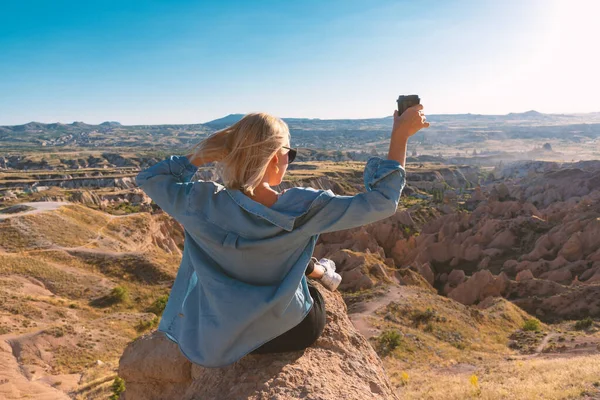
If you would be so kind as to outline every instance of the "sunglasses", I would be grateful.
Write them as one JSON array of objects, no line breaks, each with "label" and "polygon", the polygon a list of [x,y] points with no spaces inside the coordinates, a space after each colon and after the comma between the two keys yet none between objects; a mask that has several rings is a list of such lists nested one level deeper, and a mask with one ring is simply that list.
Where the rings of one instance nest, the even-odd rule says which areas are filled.
[{"label": "sunglasses", "polygon": [[283,146],[281,147],[289,150],[288,155],[288,163],[292,163],[296,157],[297,153],[297,149],[290,148],[290,147]]}]

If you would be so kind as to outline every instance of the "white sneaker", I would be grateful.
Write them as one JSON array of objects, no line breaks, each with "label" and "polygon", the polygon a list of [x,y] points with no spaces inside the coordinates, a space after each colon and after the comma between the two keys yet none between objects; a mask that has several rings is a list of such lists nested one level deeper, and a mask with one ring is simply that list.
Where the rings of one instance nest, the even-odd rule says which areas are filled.
[{"label": "white sneaker", "polygon": [[335,264],[331,259],[322,258],[317,264],[322,266],[325,270],[324,275],[320,279],[321,283],[328,289],[332,291],[335,291],[341,282],[342,280],[341,276],[335,272]]},{"label": "white sneaker", "polygon": [[336,271],[336,266],[334,262],[331,259],[323,258],[317,262],[324,266],[326,265],[330,267],[333,271]]}]

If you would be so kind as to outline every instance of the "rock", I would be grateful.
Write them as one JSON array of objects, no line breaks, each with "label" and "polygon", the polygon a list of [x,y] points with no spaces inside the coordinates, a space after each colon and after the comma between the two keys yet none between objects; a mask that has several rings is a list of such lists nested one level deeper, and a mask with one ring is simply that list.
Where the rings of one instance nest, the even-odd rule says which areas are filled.
[{"label": "rock", "polygon": [[436,289],[435,289],[424,279],[422,275],[414,271],[409,268],[401,268],[395,272],[394,276],[400,285],[409,286],[417,286],[429,290],[433,293],[437,293]]},{"label": "rock", "polygon": [[600,261],[600,247],[598,250],[588,256],[587,259],[591,261]]},{"label": "rock", "polygon": [[527,269],[519,272],[516,276],[515,280],[518,282],[524,281],[525,280],[534,279],[534,277],[531,271]]},{"label": "rock", "polygon": [[569,268],[565,267],[558,270],[552,271],[551,271],[543,276],[540,277],[552,281],[562,283],[568,282],[569,283],[572,281],[573,277],[571,272]]},{"label": "rock", "polygon": [[583,285],[569,288],[554,282],[542,280],[528,280],[511,286],[511,292],[508,296],[515,297],[521,297],[512,301],[517,305],[530,313],[535,313],[538,309],[543,311],[545,315],[545,319],[549,318],[556,319],[581,319],[587,317],[597,318],[600,314],[600,303],[597,301],[600,296],[600,285]]},{"label": "rock", "polygon": [[409,226],[412,227],[416,225],[409,211],[403,211],[402,212],[398,212],[394,217],[403,225]]},{"label": "rock", "polygon": [[455,288],[456,287],[452,286],[447,282],[446,282],[442,289],[441,294],[445,296],[448,296]]},{"label": "rock", "polygon": [[485,195],[483,194],[480,186],[479,186],[475,188],[475,190],[472,195],[471,199],[474,201],[485,201],[486,199]]},{"label": "rock", "polygon": [[27,375],[23,369],[23,365],[17,361],[17,359],[13,353],[15,351],[8,341],[0,340],[0,399],[23,399],[56,400],[67,400],[71,398],[61,391],[52,387],[46,383],[37,380],[28,379]]},{"label": "rock", "polygon": [[126,348],[120,360],[119,375],[125,380],[126,390],[121,396],[122,400],[195,399],[209,400],[264,399],[297,399],[301,398],[329,400],[346,399],[397,399],[380,359],[367,341],[354,327],[348,318],[346,306],[338,292],[330,292],[317,284],[326,301],[327,323],[324,333],[313,346],[302,351],[264,355],[247,355],[232,365],[221,368],[205,368],[191,363],[179,352],[177,345],[165,338],[162,333],[156,332],[137,339]]},{"label": "rock", "polygon": [[464,250],[464,259],[470,262],[478,260],[480,258],[482,249],[479,245],[474,245]]},{"label": "rock", "polygon": [[447,280],[448,284],[455,287],[464,282],[466,276],[464,271],[459,269],[455,269],[450,272],[450,273]]},{"label": "rock", "polygon": [[386,265],[387,267],[387,262],[385,263],[375,263],[370,265],[369,268],[369,273],[373,275],[375,277],[385,282],[390,282],[390,278],[387,272]]},{"label": "rock", "polygon": [[560,251],[559,255],[563,257],[569,261],[575,261],[581,259],[583,255],[583,247],[581,242],[579,238],[579,235],[575,234],[569,238]]},{"label": "rock", "polygon": [[445,191],[443,197],[443,201],[445,204],[454,203],[455,203],[458,197],[456,193],[453,191]]},{"label": "rock", "polygon": [[[465,305],[469,305],[473,304],[479,300],[488,296],[489,294],[483,290],[491,283],[494,284],[494,278],[490,271],[483,270],[475,273],[466,281],[462,283],[449,293],[448,297],[453,299]],[[482,298],[482,293],[486,294]]]},{"label": "rock", "polygon": [[499,233],[488,246],[491,248],[504,249],[508,249],[514,246],[516,239],[515,235],[509,230],[507,230]]},{"label": "rock", "polygon": [[561,256],[558,256],[557,258],[549,263],[548,266],[550,270],[555,270],[565,266],[568,264],[568,261]]},{"label": "rock", "polygon": [[426,264],[421,264],[418,268],[417,266],[418,271],[426,280],[429,284],[433,286],[435,280],[435,276],[429,263],[424,263]]},{"label": "rock", "polygon": [[502,201],[508,200],[510,196],[509,190],[505,183],[502,183],[494,187],[496,191],[499,200]]},{"label": "rock", "polygon": [[490,257],[484,257],[479,263],[477,267],[477,269],[481,270],[483,269],[487,269],[491,260]]},{"label": "rock", "polygon": [[480,301],[489,297],[498,297],[503,295],[506,293],[510,283],[510,280],[505,273],[501,273],[481,289],[479,295]]},{"label": "rock", "polygon": [[94,205],[98,206],[101,204],[101,200],[96,193],[89,191],[86,190],[82,191],[73,191],[71,195],[71,201],[81,203],[87,205]]},{"label": "rock", "polygon": [[584,272],[579,276],[579,280],[581,281],[585,281],[587,280],[596,274],[599,269],[598,267],[592,267]]},{"label": "rock", "polygon": [[517,272],[516,269],[518,265],[518,262],[515,260],[507,260],[503,265],[502,270],[506,272],[511,275]]},{"label": "rock", "polygon": [[443,273],[439,275],[438,279],[440,283],[445,284],[448,280],[448,275],[447,273]]}]

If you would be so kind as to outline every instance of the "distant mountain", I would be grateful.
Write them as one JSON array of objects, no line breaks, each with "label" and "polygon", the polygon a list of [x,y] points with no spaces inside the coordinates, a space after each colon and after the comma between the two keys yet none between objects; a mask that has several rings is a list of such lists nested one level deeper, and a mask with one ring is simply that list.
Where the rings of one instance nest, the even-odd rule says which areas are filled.
[{"label": "distant mountain", "polygon": [[[35,122],[14,126],[0,126],[0,149],[34,149],[54,147],[87,148],[141,148],[180,149],[189,147],[213,132],[231,125],[240,120],[245,115],[237,113],[202,124],[141,125],[127,126],[110,120],[97,125],[91,125],[80,121],[69,124],[55,123],[47,124]],[[491,140],[530,139],[545,141],[558,138],[576,142],[600,138],[600,113],[574,114],[545,114],[532,110],[522,113],[512,113],[504,115],[448,114],[427,115],[432,127],[418,133],[412,141],[422,146],[447,145],[470,145]],[[290,129],[293,146],[331,151],[364,149],[369,151],[378,146],[383,147],[388,140],[392,124],[392,118],[388,116],[380,118],[360,119],[336,119],[284,118]]]},{"label": "distant mountain", "polygon": [[534,110],[531,110],[526,112],[520,113],[509,113],[507,116],[508,118],[519,119],[529,120],[534,119],[540,120],[545,119],[550,119],[552,118],[552,114],[544,114]]},{"label": "distant mountain", "polygon": [[219,130],[234,124],[243,118],[245,114],[229,114],[227,116],[204,123],[203,125],[207,126],[216,130]]}]

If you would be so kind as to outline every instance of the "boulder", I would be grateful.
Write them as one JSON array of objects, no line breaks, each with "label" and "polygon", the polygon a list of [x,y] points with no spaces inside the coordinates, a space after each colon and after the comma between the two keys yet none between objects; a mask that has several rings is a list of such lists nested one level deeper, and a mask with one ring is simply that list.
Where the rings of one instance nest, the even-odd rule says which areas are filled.
[{"label": "boulder", "polygon": [[540,277],[552,281],[562,283],[566,282],[570,283],[572,281],[573,277],[571,272],[569,268],[565,267],[554,271],[551,271],[544,275]]},{"label": "boulder", "polygon": [[569,238],[560,251],[558,255],[563,257],[569,261],[576,261],[583,258],[583,246],[580,240],[579,235],[575,234],[575,235],[569,237]]},{"label": "boulder", "polygon": [[448,284],[455,287],[464,282],[466,276],[464,271],[459,269],[453,269],[448,276],[447,280]]},{"label": "boulder", "polygon": [[515,245],[516,239],[515,235],[509,230],[506,230],[499,233],[488,246],[492,248],[503,249],[508,249]]},{"label": "boulder", "polygon": [[323,334],[314,345],[302,351],[262,355],[247,355],[233,364],[220,368],[205,368],[188,361],[179,351],[177,345],[165,338],[162,333],[156,332],[138,338],[125,349],[119,364],[119,375],[125,380],[126,390],[121,396],[122,400],[195,399],[211,400],[264,399],[297,399],[301,398],[329,400],[346,399],[397,399],[380,359],[368,342],[354,327],[348,317],[346,306],[339,292],[331,292],[316,283],[326,302],[327,323]]},{"label": "boulder", "polygon": [[529,270],[521,270],[516,276],[515,280],[518,282],[520,282],[526,280],[533,279],[534,277],[531,271]]},{"label": "boulder", "polygon": [[491,295],[500,295],[500,289],[496,290],[493,290],[495,281],[492,273],[486,270],[482,270],[475,273],[466,281],[462,283],[449,293],[448,297],[453,299],[465,305],[471,305],[482,299]]},{"label": "boulder", "polygon": [[517,272],[516,269],[518,265],[519,264],[517,260],[512,259],[504,262],[502,269],[505,272],[512,275],[513,274]]},{"label": "boulder", "polygon": [[424,263],[426,264],[421,264],[418,268],[417,266],[418,271],[426,280],[429,284],[433,286],[434,284],[435,276],[431,267],[429,263]]}]

